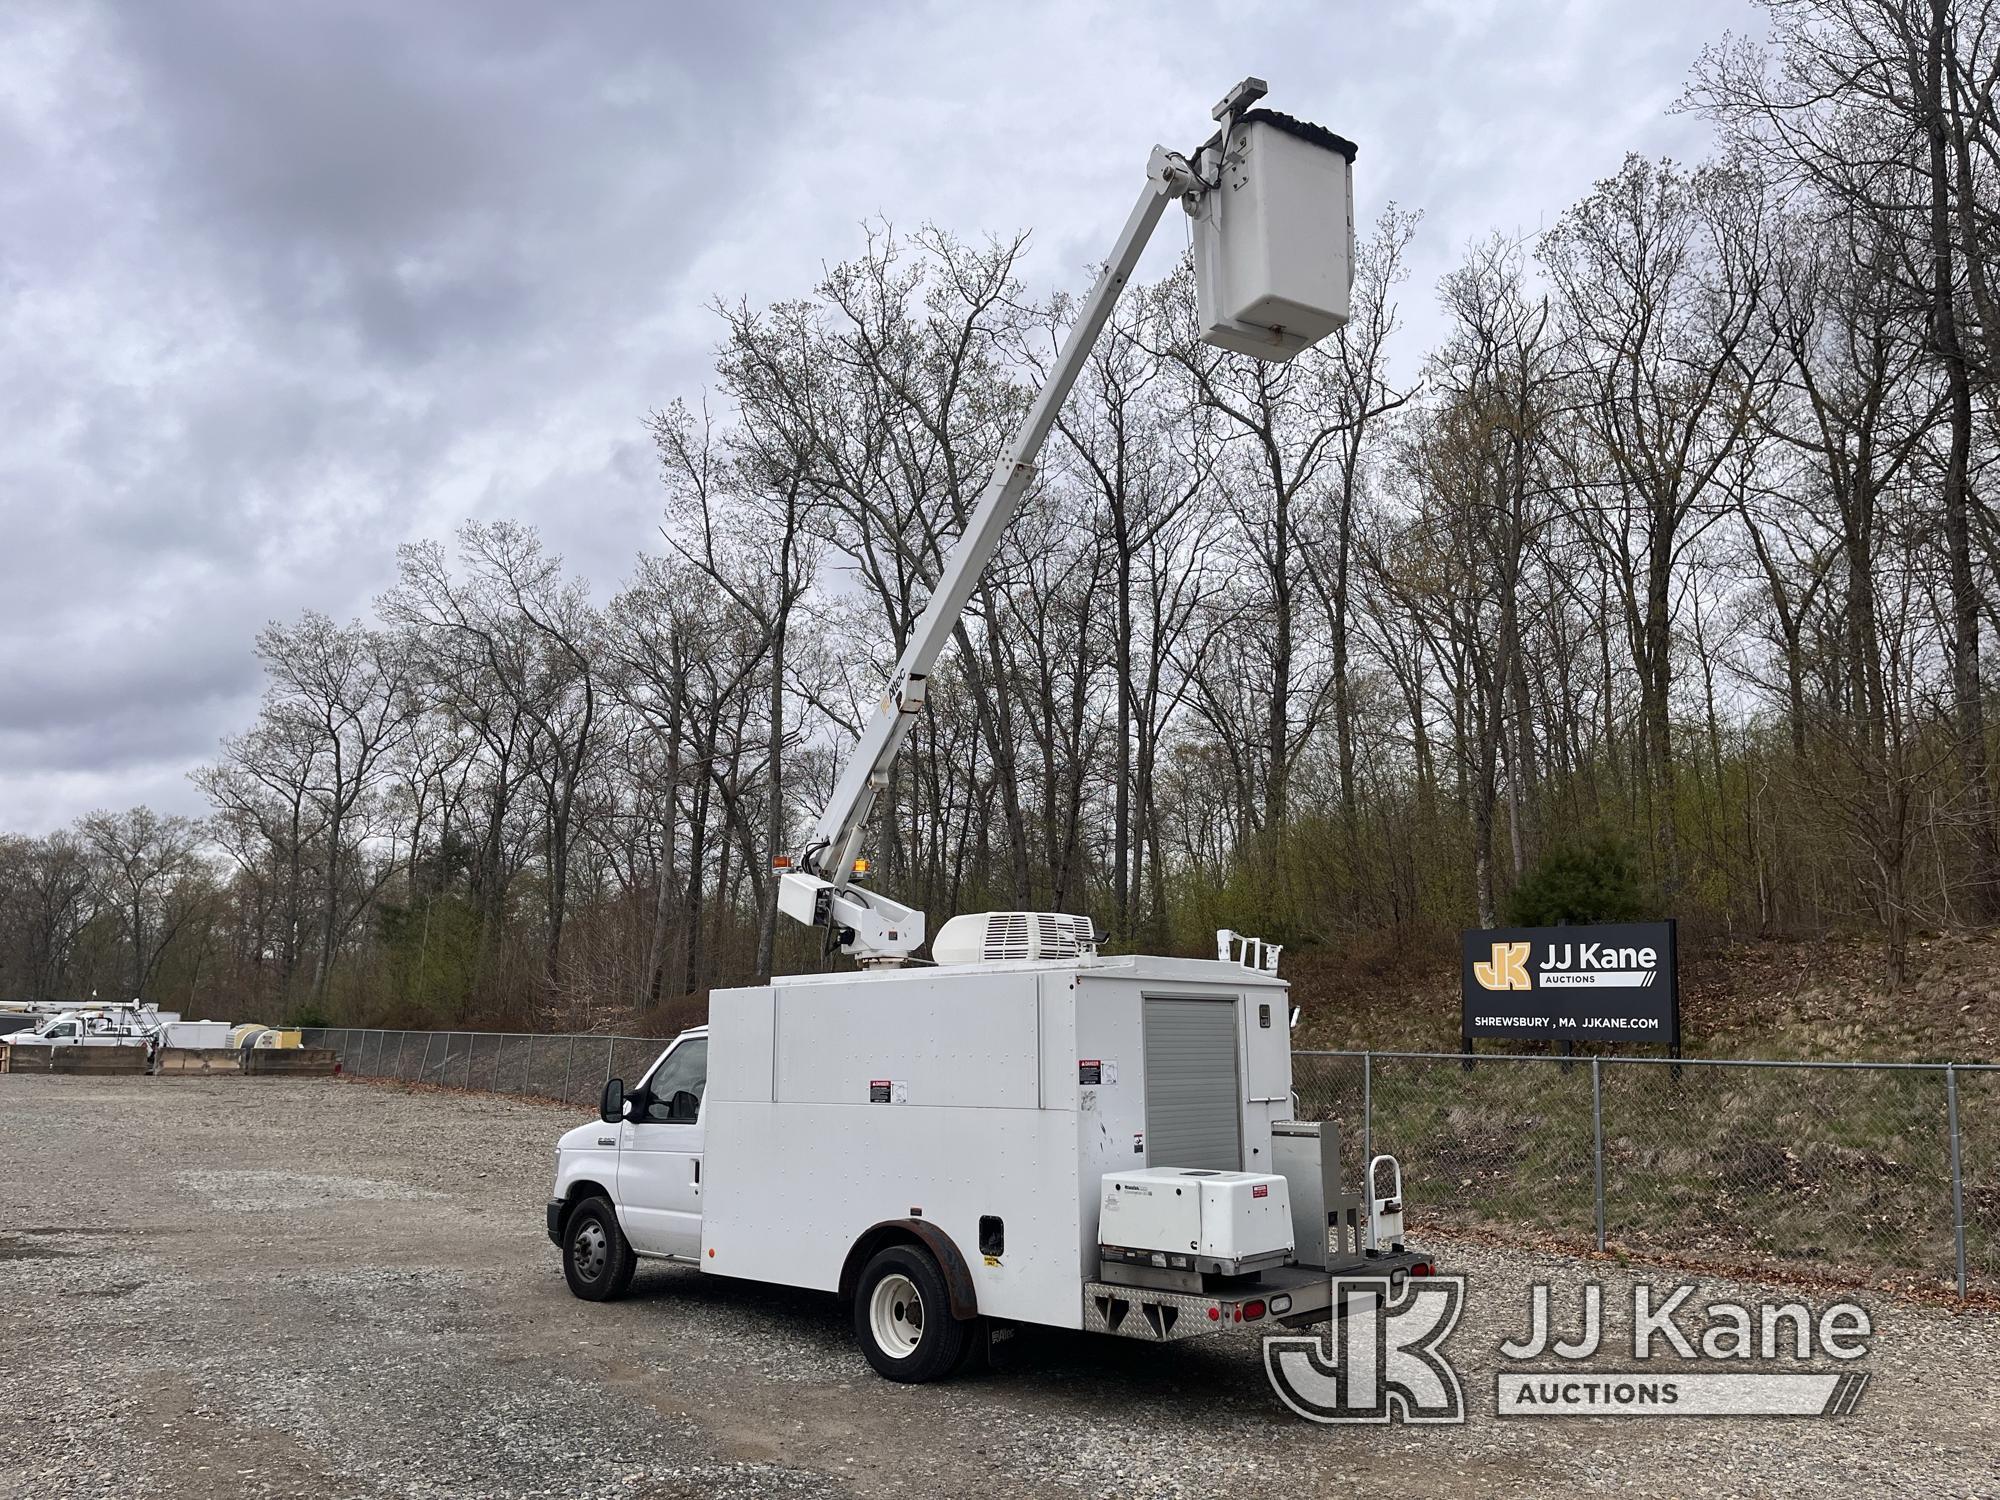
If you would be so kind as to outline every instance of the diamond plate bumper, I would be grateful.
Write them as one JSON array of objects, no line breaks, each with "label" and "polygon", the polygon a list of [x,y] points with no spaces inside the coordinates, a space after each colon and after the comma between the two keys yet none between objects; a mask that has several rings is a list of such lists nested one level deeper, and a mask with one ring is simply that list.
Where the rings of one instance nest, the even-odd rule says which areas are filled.
[{"label": "diamond plate bumper", "polygon": [[[1161,1343],[1220,1332],[1273,1331],[1278,1326],[1303,1326],[1328,1320],[1332,1300],[1330,1273],[1318,1269],[1294,1266],[1265,1272],[1256,1287],[1217,1295],[1175,1292],[1097,1281],[1083,1283],[1083,1330]],[[1430,1263],[1431,1257],[1418,1251],[1372,1256],[1344,1270],[1354,1275],[1387,1275],[1396,1286],[1414,1265]],[[1246,1319],[1245,1310],[1251,1303],[1263,1303],[1263,1312]]]}]

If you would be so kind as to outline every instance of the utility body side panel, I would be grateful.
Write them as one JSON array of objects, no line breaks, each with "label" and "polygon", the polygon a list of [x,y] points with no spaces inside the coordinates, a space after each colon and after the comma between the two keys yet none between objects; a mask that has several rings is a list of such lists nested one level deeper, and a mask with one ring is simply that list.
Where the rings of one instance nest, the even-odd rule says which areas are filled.
[{"label": "utility body side panel", "polygon": [[[780,978],[768,987],[716,992],[711,1001],[700,1266],[704,1272],[833,1291],[852,1246],[876,1224],[919,1217],[949,1236],[969,1266],[980,1313],[1016,1321],[1081,1328],[1084,1282],[1096,1273],[1099,1181],[1105,1172],[1157,1164],[1145,1144],[1144,1000],[1149,996],[1199,997],[1226,1005],[1238,1024],[1216,1065],[1222,1076],[1250,1077],[1243,1041],[1260,1001],[1285,1014],[1285,986],[1277,979],[1216,961],[1113,958]],[[1270,1110],[1245,1101],[1241,1125],[1246,1169],[1268,1171]],[[985,1226],[1005,1238],[996,1254],[981,1245]]]}]

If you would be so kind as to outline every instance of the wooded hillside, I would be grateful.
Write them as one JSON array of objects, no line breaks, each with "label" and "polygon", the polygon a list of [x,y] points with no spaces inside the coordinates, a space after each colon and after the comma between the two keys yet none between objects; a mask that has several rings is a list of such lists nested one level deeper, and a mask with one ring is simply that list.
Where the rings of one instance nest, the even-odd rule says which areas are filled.
[{"label": "wooded hillside", "polygon": [[[1878,939],[1892,987],[1914,930],[2000,922],[1995,633],[2000,631],[2000,5],[1815,0],[1771,5],[1772,43],[1720,42],[1695,69],[1684,104],[1716,122],[1719,154],[1695,165],[1627,158],[1535,241],[1481,240],[1438,288],[1449,332],[1418,362],[1395,340],[1418,213],[1394,205],[1361,231],[1353,323],[1290,366],[1263,365],[1199,343],[1188,270],[1128,292],[1062,420],[1026,509],[985,579],[878,812],[872,881],[932,915],[1007,906],[1090,912],[1113,946],[1208,951],[1217,925],[1342,952],[1420,951],[1499,915],[1540,860],[1579,848],[1624,871],[1631,902],[1684,920],[1687,942],[1836,931]],[[196,776],[214,812],[205,824],[135,810],[0,844],[0,994],[143,994],[202,1013],[436,1025],[494,1022],[572,1027],[683,1003],[713,984],[821,963],[817,936],[777,925],[767,861],[802,837],[1074,306],[1024,289],[1026,234],[979,240],[880,226],[818,285],[771,307],[719,300],[714,387],[668,400],[652,417],[664,497],[659,548],[602,599],[523,527],[494,521],[401,549],[399,579],[363,621],[306,613],[259,636],[265,703]]]}]

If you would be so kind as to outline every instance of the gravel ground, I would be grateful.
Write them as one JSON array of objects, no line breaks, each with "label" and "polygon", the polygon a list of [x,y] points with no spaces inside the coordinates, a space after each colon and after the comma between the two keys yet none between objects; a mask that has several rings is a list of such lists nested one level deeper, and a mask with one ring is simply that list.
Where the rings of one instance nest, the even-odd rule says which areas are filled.
[{"label": "gravel ground", "polygon": [[[546,1105],[328,1080],[81,1079],[1,1075],[0,1093],[0,1496],[756,1496],[1337,1494],[1365,1485],[1421,1496],[1910,1494],[2000,1496],[2000,1318],[1875,1301],[1870,1385],[1856,1413],[1842,1419],[1495,1419],[1495,1347],[1524,1324],[1529,1284],[1546,1279],[1561,1310],[1601,1265],[1467,1244],[1435,1244],[1444,1267],[1470,1276],[1467,1314],[1447,1347],[1465,1378],[1472,1415],[1460,1428],[1315,1427],[1284,1411],[1264,1380],[1254,1339],[1203,1339],[1164,1350],[1125,1341],[1025,1330],[990,1371],[938,1386],[901,1388],[871,1375],[833,1298],[746,1286],[677,1269],[642,1269],[629,1300],[599,1307],[569,1297],[541,1222],[555,1134],[574,1117]],[[1630,1310],[1629,1275],[1606,1274],[1606,1308]],[[1710,1280],[1700,1297],[1761,1297],[1758,1286]],[[1664,1287],[1673,1273],[1633,1272]]]}]

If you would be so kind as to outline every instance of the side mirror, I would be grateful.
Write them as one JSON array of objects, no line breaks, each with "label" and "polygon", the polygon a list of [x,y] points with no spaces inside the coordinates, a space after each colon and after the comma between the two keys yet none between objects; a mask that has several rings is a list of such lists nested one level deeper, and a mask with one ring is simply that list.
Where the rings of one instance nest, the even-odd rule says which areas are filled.
[{"label": "side mirror", "polygon": [[600,1118],[604,1123],[619,1124],[623,1119],[625,1095],[622,1079],[612,1077],[604,1084],[600,1101]]}]

